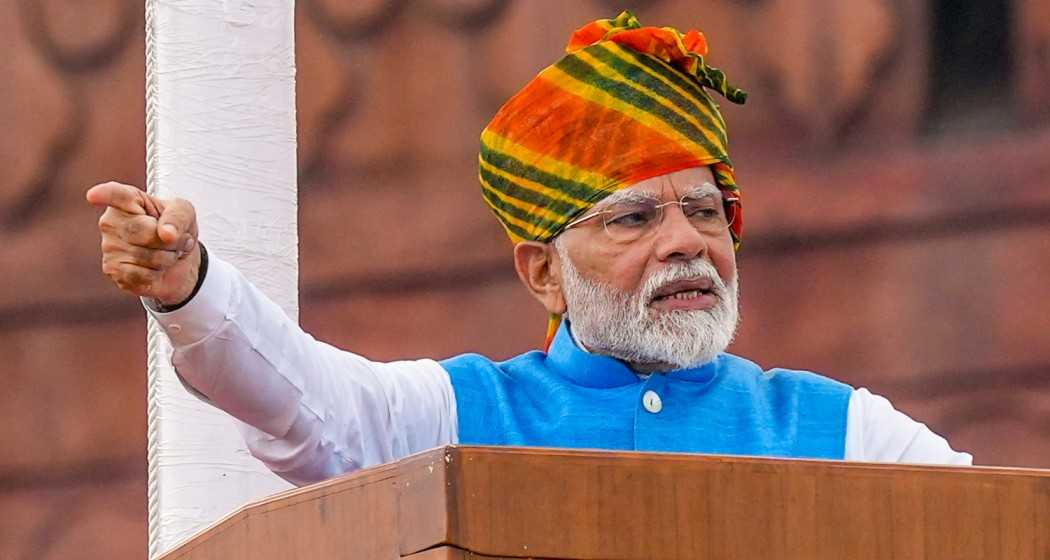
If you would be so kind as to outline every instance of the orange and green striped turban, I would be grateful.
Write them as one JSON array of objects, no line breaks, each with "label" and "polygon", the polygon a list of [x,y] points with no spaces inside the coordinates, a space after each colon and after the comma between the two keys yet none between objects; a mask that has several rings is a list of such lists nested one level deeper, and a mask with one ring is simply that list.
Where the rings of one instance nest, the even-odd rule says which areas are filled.
[{"label": "orange and green striped turban", "polygon": [[[730,86],[723,72],[706,64],[707,44],[703,34],[694,30],[683,34],[672,28],[643,27],[627,10],[615,18],[594,21],[573,32],[563,58],[545,69],[502,107],[482,133],[479,163],[483,196],[502,223],[512,241],[551,241],[571,221],[608,195],[642,180],[692,167],[710,166],[720,189],[740,196],[728,154],[725,122],[707,90],[715,90],[732,102],[743,103],[747,93]],[[742,220],[739,208],[731,232],[737,247],[741,238]]]}]

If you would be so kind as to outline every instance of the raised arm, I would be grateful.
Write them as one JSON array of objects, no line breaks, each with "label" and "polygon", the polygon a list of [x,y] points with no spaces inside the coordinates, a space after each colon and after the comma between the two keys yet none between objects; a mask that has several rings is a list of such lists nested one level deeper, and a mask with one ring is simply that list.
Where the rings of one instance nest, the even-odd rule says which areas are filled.
[{"label": "raised arm", "polygon": [[196,216],[189,201],[160,201],[133,187],[109,182],[88,190],[88,201],[108,207],[100,220],[104,271],[122,290],[142,297],[175,346],[173,362],[181,378],[201,397],[245,423],[241,429],[252,453],[276,473],[296,484],[309,483],[457,440],[455,401],[447,373],[433,360],[386,363],[373,362],[317,341],[305,332],[229,264],[203,250],[196,240]]}]

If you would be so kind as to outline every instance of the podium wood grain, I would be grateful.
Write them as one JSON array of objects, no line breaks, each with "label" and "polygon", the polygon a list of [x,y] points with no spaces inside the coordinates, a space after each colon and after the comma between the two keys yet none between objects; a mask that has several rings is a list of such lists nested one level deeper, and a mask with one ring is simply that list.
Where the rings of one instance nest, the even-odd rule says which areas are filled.
[{"label": "podium wood grain", "polygon": [[163,557],[167,560],[326,558],[438,560],[476,558],[647,559],[763,558],[802,559],[1050,559],[1050,471],[1030,469],[937,467],[669,454],[576,451],[530,448],[446,447],[417,455],[401,461],[276,496],[238,511]]}]

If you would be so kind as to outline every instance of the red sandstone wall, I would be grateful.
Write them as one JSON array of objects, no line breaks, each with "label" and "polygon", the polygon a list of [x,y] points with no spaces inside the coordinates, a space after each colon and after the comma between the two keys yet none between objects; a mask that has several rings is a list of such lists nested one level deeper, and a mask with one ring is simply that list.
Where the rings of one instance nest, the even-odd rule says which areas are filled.
[{"label": "red sandstone wall", "polygon": [[[711,61],[753,94],[747,107],[726,107],[739,176],[747,197],[748,230],[741,255],[744,325],[734,351],[766,365],[813,369],[884,394],[985,463],[1050,467],[1050,96],[1050,0],[1012,1],[1010,79],[1001,84],[1009,108],[930,123],[934,15],[919,0],[759,0],[728,3],[648,0],[635,9],[645,24],[699,23],[713,46]],[[504,358],[538,345],[544,316],[517,285],[501,230],[480,203],[474,165],[477,133],[502,101],[558,54],[570,30],[588,19],[612,15],[621,2],[298,0],[303,324],[319,337],[375,358],[445,356],[469,350]],[[145,550],[145,456],[144,323],[140,307],[110,288],[98,272],[96,214],[81,202],[86,186],[110,178],[141,184],[144,176],[142,2],[129,0],[0,2],[0,119],[7,133],[0,136],[0,281],[0,369],[3,373],[0,485],[0,558],[141,558]]]}]

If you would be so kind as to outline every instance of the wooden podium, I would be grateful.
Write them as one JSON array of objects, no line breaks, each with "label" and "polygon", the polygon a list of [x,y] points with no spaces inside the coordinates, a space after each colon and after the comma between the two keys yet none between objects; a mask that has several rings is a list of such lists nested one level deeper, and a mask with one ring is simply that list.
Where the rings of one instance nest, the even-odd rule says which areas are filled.
[{"label": "wooden podium", "polygon": [[283,493],[243,508],[161,557],[165,560],[398,559],[425,560],[507,558],[580,559],[969,559],[1050,560],[1050,471],[1028,469],[935,467],[689,455],[449,446],[319,484]]}]

